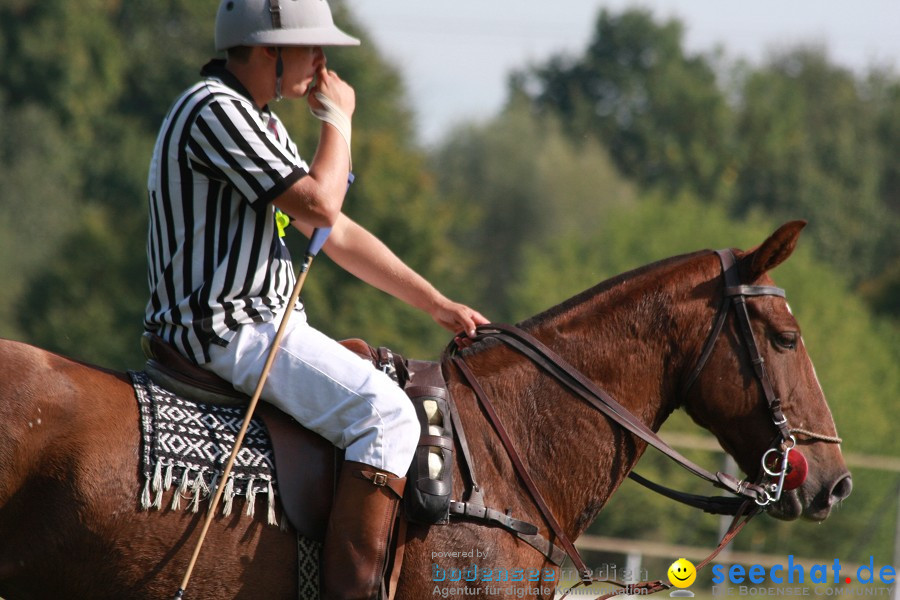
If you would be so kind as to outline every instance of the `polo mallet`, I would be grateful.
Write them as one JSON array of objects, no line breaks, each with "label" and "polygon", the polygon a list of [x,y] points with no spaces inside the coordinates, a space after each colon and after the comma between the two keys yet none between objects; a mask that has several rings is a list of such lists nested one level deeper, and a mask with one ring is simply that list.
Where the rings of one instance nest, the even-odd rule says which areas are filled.
[{"label": "polo mallet", "polygon": [[[183,597],[204,541],[229,477],[235,461],[261,395],[285,331],[290,313],[298,300],[311,264],[327,239],[331,231],[331,227],[315,229],[312,234],[290,299],[282,316],[257,385],[248,406],[244,420],[235,441],[233,449],[226,464],[208,511],[199,538],[179,589],[174,597],[177,600]],[[354,178],[352,172],[348,178],[348,189]]]}]

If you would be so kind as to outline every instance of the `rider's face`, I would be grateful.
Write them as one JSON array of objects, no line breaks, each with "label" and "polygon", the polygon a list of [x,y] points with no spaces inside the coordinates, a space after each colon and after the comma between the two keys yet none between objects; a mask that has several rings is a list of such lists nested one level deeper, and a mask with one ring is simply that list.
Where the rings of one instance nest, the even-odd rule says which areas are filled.
[{"label": "rider's face", "polygon": [[296,98],[305,96],[315,80],[316,73],[320,67],[325,65],[327,59],[321,46],[291,46],[282,48],[282,59],[284,67],[282,86],[282,95],[286,98]]}]

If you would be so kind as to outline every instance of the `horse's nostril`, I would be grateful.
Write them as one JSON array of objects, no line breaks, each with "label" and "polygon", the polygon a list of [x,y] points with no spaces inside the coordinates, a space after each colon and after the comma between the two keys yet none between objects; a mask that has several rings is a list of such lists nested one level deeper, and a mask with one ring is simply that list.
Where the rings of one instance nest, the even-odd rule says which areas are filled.
[{"label": "horse's nostril", "polygon": [[849,496],[852,490],[852,478],[850,474],[847,474],[836,482],[831,491],[830,498],[831,504],[835,504],[843,500]]}]

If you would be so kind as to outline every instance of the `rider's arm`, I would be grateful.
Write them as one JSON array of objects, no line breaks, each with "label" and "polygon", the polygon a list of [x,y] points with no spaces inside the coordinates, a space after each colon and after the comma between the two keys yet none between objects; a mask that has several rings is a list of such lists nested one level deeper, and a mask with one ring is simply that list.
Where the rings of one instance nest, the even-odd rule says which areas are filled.
[{"label": "rider's arm", "polygon": [[[276,206],[293,218],[316,227],[332,227],[340,214],[346,192],[350,163],[350,153],[347,141],[332,123],[323,122],[316,152],[310,164],[308,174],[295,182],[273,202]],[[352,87],[345,83],[334,73],[326,69],[323,62],[318,72],[318,83],[309,91],[308,100],[312,108],[322,108],[321,102],[316,98],[316,93],[323,93],[349,119],[355,108],[355,93]]]},{"label": "rider's arm", "polygon": [[[471,308],[448,299],[424,278],[408,266],[374,235],[342,213],[335,222],[331,233],[322,250],[340,266],[362,280],[412,306],[427,312],[439,324],[454,333],[463,331],[472,335],[476,325],[487,323],[487,319]],[[312,231],[310,225],[295,220],[294,225],[309,237]]]}]

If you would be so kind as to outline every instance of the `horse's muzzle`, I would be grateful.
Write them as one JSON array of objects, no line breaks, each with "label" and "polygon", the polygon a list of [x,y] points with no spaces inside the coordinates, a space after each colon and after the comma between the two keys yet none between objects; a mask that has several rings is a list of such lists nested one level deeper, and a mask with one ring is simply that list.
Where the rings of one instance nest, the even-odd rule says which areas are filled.
[{"label": "horse's muzzle", "polygon": [[832,488],[828,500],[829,506],[834,506],[848,497],[852,491],[853,487],[851,473],[847,473],[840,478],[839,478]]},{"label": "horse's muzzle", "polygon": [[813,497],[812,500],[803,512],[803,516],[809,520],[818,521],[824,521],[830,514],[832,509],[842,501],[849,496],[852,490],[852,478],[849,472],[845,472],[837,478],[829,485],[823,486],[820,492]]}]

